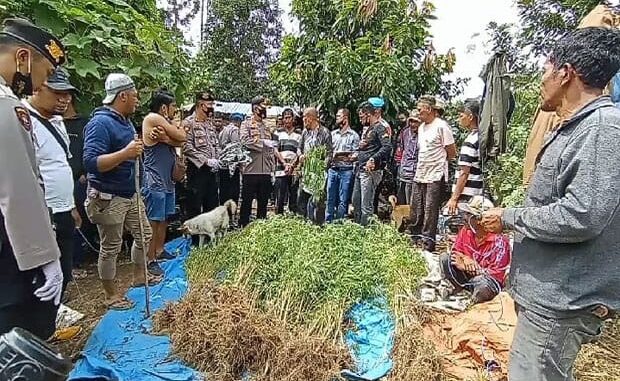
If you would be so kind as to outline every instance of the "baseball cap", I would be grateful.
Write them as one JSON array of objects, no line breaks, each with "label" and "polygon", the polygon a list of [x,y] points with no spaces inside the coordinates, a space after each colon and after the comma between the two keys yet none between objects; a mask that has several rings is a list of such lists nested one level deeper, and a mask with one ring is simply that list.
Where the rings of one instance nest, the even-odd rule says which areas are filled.
[{"label": "baseball cap", "polygon": [[375,108],[382,108],[385,106],[385,102],[383,98],[377,97],[372,97],[368,99],[368,102]]},{"label": "baseball cap", "polygon": [[105,82],[106,97],[104,98],[103,103],[104,105],[108,105],[114,102],[117,95],[122,92],[128,90],[135,88],[135,85],[133,81],[128,75],[119,73],[113,73],[108,75]]},{"label": "baseball cap", "polygon": [[46,83],[47,87],[53,90],[58,91],[73,92],[77,92],[77,89],[73,86],[71,84],[69,80],[69,74],[63,69],[59,67],[54,72],[48,79]]},{"label": "baseball cap", "polygon": [[245,119],[245,115],[240,113],[233,113],[230,117],[231,120],[242,121]]},{"label": "baseball cap", "polygon": [[457,208],[463,212],[477,216],[481,215],[485,211],[493,208],[494,204],[486,197],[478,195],[473,197],[468,203],[458,203]]},{"label": "baseball cap", "polygon": [[419,111],[416,109],[415,109],[411,111],[409,116],[408,119],[409,120],[413,120],[421,122],[420,115],[419,116]]}]

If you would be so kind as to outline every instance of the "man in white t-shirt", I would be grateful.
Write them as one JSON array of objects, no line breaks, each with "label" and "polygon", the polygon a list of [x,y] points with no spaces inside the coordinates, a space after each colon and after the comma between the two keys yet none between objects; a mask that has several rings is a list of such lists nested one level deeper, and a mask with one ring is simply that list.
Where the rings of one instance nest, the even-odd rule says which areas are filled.
[{"label": "man in white t-shirt", "polygon": [[456,155],[456,149],[452,130],[446,121],[439,117],[441,108],[434,96],[422,96],[418,102],[419,117],[423,123],[419,128],[418,135],[418,143],[419,149],[417,167],[413,186],[411,204],[411,222],[410,230],[415,241],[421,241],[426,250],[434,252],[438,220],[445,184],[448,179],[448,164]]},{"label": "man in white t-shirt", "polygon": [[[71,99],[71,94],[77,90],[70,84],[68,75],[64,70],[59,68],[53,73],[39,90],[27,101],[23,101],[31,116],[35,152],[38,166],[44,186],[44,193],[46,205],[52,212],[52,220],[55,228],[56,242],[61,254],[60,260],[63,277],[62,293],[66,292],[67,284],[73,280],[72,275],[75,229],[80,227],[82,222],[74,201],[74,186],[73,173],[68,160],[71,156],[69,148],[70,142],[62,116],[66,110]],[[65,331],[73,335],[76,331],[72,329]]]}]

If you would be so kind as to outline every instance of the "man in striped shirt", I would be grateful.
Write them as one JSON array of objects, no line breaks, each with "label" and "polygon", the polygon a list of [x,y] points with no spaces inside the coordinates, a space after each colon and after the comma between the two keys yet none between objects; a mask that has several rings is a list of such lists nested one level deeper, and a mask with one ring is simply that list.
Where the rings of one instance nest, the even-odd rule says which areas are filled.
[{"label": "man in striped shirt", "polygon": [[457,204],[460,202],[468,202],[475,196],[483,194],[483,176],[481,168],[479,149],[479,133],[478,129],[480,104],[476,99],[470,99],[465,101],[464,105],[459,117],[460,126],[469,132],[461,148],[458,163],[459,167],[455,175],[455,183],[452,188],[452,195],[446,206],[450,214],[457,214]]},{"label": "man in striped shirt", "polygon": [[294,165],[298,158],[297,154],[300,146],[301,134],[295,132],[294,119],[294,113],[292,109],[288,108],[282,112],[282,120],[283,130],[277,132],[278,138],[278,150],[281,156],[277,157],[278,161],[275,174],[276,178],[277,206],[277,214],[283,214],[285,205],[288,199],[288,208],[290,212],[297,213],[297,196],[299,184],[299,179],[294,173]]}]

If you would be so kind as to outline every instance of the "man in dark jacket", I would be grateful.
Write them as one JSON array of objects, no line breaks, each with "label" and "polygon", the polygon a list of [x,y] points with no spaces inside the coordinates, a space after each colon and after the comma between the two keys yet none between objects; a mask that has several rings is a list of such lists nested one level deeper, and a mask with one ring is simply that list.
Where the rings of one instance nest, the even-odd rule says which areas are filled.
[{"label": "man in dark jacket", "polygon": [[[105,292],[106,304],[110,309],[123,310],[131,308],[134,304],[123,296],[124,292],[119,292],[115,284],[116,270],[116,259],[121,250],[124,229],[129,230],[134,238],[134,242],[131,252],[133,264],[134,286],[144,285],[144,256],[148,248],[142,246],[142,242],[150,244],[152,231],[143,206],[138,214],[138,203],[143,203],[135,184],[135,160],[140,157],[143,151],[143,142],[136,136],[136,131],[129,118],[134,113],[139,103],[137,90],[131,78],[123,74],[110,74],[106,80],[105,86],[107,94],[103,102],[105,106],[95,110],[85,129],[85,137],[83,158],[88,180],[88,196],[86,202],[86,211],[91,222],[97,225],[100,235],[100,250],[98,266],[99,275]],[[141,236],[140,219],[142,219],[144,237]],[[162,278],[152,277],[153,284]]]},{"label": "man in dark jacket", "polygon": [[357,155],[357,163],[354,187],[352,199],[355,213],[355,221],[365,226],[369,223],[369,218],[373,214],[375,195],[378,186],[382,179],[383,173],[383,169],[389,159],[392,148],[390,133],[383,122],[378,108],[367,102],[360,107],[359,115],[362,125],[367,126],[361,138]]},{"label": "man in dark jacket", "polygon": [[543,111],[556,112],[564,122],[546,141],[538,158],[535,172],[523,208],[492,209],[482,214],[482,222],[486,230],[498,232],[503,228],[515,231],[514,255],[509,278],[510,292],[517,305],[518,319],[510,356],[509,377],[511,381],[541,380],[552,381],[572,380],[573,365],[582,345],[593,341],[599,334],[604,320],[612,317],[620,308],[620,262],[617,257],[620,250],[620,172],[618,143],[620,139],[620,112],[603,92],[606,85],[620,68],[620,30],[599,28],[585,28],[572,33],[559,41],[546,62],[541,89]]}]

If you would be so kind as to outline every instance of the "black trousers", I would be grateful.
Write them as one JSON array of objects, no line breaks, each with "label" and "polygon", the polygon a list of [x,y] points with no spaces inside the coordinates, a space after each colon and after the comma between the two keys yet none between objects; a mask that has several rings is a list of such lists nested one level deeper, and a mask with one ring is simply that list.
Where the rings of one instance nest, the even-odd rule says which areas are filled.
[{"label": "black trousers", "polygon": [[414,237],[421,237],[425,244],[427,250],[431,252],[435,250],[435,241],[438,228],[438,221],[441,205],[443,199],[445,184],[443,178],[441,181],[430,183],[422,183],[414,182],[413,185],[411,201],[411,224],[410,231]]},{"label": "black trousers", "polygon": [[291,213],[297,213],[297,203],[299,182],[294,176],[289,175],[280,177],[276,178],[277,200],[277,214],[283,214],[285,206],[288,201],[288,208]]},{"label": "black trousers", "polygon": [[241,227],[247,226],[250,221],[250,217],[252,210],[252,203],[255,198],[257,201],[257,219],[265,219],[267,216],[267,209],[269,198],[273,188],[271,179],[271,175],[253,174],[245,174],[243,178],[240,213],[240,218],[239,223]]},{"label": "black trousers", "polygon": [[322,225],[325,223],[326,211],[326,206],[324,197],[316,204],[313,200],[313,195],[307,192],[302,189],[299,189],[298,200],[298,213],[304,217],[308,219],[313,223],[317,225]]},{"label": "black trousers", "polygon": [[53,335],[56,328],[56,319],[58,307],[54,305],[52,301],[48,302],[42,302],[32,294],[31,297],[18,304],[10,305],[4,307],[0,307],[0,335],[7,333],[16,327],[22,328],[30,332],[41,339],[45,341]]},{"label": "black trousers", "polygon": [[197,168],[191,161],[188,161],[187,170],[187,196],[186,200],[187,208],[187,219],[192,218],[200,214],[208,212],[215,208],[219,205],[218,184],[218,173],[212,171],[210,167],[204,164],[201,168]]},{"label": "black trousers", "polygon": [[227,200],[232,200],[236,203],[240,202],[239,201],[240,191],[240,173],[239,169],[236,169],[233,175],[230,175],[229,169],[219,170],[219,192],[220,204],[223,205]]},{"label": "black trousers", "polygon": [[72,274],[74,247],[74,240],[75,224],[70,212],[54,213],[52,219],[55,226],[56,239],[61,255],[60,261],[63,274],[63,292],[65,291],[69,282],[73,280]]},{"label": "black trousers", "polygon": [[42,302],[32,293],[44,284],[44,276],[40,269],[20,271],[16,261],[4,227],[4,220],[0,217],[0,335],[8,332],[16,326],[27,330],[43,340],[47,340],[55,331],[55,324],[58,307],[51,302]]}]

